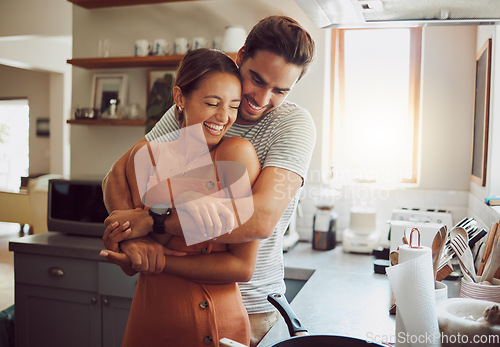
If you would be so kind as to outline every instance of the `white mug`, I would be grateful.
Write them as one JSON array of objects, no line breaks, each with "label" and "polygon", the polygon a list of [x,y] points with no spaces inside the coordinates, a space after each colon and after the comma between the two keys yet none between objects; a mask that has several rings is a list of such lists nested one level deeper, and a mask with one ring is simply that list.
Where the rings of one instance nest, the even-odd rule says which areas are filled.
[{"label": "white mug", "polygon": [[195,37],[194,39],[193,37],[191,49],[193,50],[201,48],[207,48],[207,40],[203,37]]},{"label": "white mug", "polygon": [[188,40],[185,38],[181,37],[174,40],[174,54],[180,55],[182,54],[186,54],[188,51],[189,47]]},{"label": "white mug", "polygon": [[222,36],[215,36],[212,42],[212,47],[213,49],[222,50],[222,44],[223,40]]},{"label": "white mug", "polygon": [[148,56],[150,52],[151,49],[151,45],[149,41],[144,39],[140,39],[142,40],[137,40],[135,43],[135,56]]},{"label": "white mug", "polygon": [[153,50],[154,55],[165,55],[168,53],[167,46],[168,48],[168,44],[166,40],[162,39],[156,39],[155,41],[154,39]]},{"label": "white mug", "polygon": [[108,39],[100,39],[99,42],[98,53],[99,57],[109,57],[110,55],[110,40]]}]

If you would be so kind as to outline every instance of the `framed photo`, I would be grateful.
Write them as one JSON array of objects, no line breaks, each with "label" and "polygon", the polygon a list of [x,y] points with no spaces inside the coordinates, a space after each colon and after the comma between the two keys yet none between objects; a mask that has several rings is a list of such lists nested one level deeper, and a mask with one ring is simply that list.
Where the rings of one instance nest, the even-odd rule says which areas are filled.
[{"label": "framed photo", "polygon": [[112,102],[112,100],[116,100],[117,105],[127,105],[128,83],[128,75],[124,74],[98,74],[93,76],[93,82],[91,103],[92,107],[99,109],[101,114],[105,113],[108,109]]},{"label": "framed photo", "polygon": [[147,99],[146,112],[147,116],[146,123],[146,132],[157,122],[173,104],[173,100],[172,91],[174,84],[176,74],[176,70],[152,69],[147,71]]},{"label": "framed photo", "polygon": [[37,118],[36,121],[36,135],[39,137],[49,137],[50,135],[50,119],[48,118]]},{"label": "framed photo", "polygon": [[472,157],[471,180],[481,186],[486,186],[486,180],[487,157],[488,141],[489,116],[490,96],[491,57],[491,39],[488,39],[476,56],[476,68],[475,91],[474,111],[473,132]]}]

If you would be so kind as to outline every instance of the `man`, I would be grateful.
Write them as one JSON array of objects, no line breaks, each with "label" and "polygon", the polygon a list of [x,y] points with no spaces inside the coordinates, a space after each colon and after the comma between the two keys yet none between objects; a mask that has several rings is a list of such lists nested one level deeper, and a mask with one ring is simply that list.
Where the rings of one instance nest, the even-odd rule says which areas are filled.
[{"label": "man", "polygon": [[[260,21],[249,34],[243,47],[239,50],[236,60],[242,76],[242,99],[236,122],[226,135],[243,137],[252,143],[257,153],[262,170],[253,187],[254,213],[248,221],[228,234],[221,235],[216,242],[239,243],[261,239],[253,278],[248,282],[239,284],[245,306],[249,314],[252,332],[252,346],[257,344],[279,317],[272,305],[267,302],[267,294],[274,292],[284,292],[284,269],[282,255],[282,243],[283,235],[298,201],[298,192],[303,183],[311,159],[316,133],[314,124],[308,112],[295,104],[284,102],[289,92],[305,73],[314,55],[314,42],[308,33],[293,19],[282,16],[271,16]],[[133,151],[132,147],[115,163],[103,182],[105,204],[109,211],[113,211],[106,221],[108,228],[103,238],[107,249],[118,252],[118,242],[129,234],[123,231],[130,227],[151,230],[153,222],[147,211],[133,208],[125,173],[126,162]],[[210,254],[193,272],[193,264],[186,262],[186,257],[178,257],[169,254],[167,249],[147,238],[120,241],[120,249],[129,257],[133,270],[154,273],[163,271],[197,280],[210,280]],[[179,128],[172,107],[146,136],[138,142],[161,140],[163,136]],[[182,235],[178,221],[174,213],[165,220],[165,228],[170,234]],[[123,266],[124,254],[119,257],[113,252],[105,252],[109,260]]]}]

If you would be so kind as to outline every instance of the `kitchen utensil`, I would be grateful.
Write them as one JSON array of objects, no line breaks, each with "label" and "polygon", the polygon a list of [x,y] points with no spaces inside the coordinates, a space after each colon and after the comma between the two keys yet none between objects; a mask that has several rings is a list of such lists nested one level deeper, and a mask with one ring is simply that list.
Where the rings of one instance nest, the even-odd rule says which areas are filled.
[{"label": "kitchen utensil", "polygon": [[445,263],[438,267],[438,269],[435,280],[437,281],[441,281],[443,280],[449,275],[453,272],[453,268],[450,262],[450,260],[449,260],[445,262]]},{"label": "kitchen utensil", "polygon": [[493,248],[487,260],[486,265],[485,265],[483,274],[480,278],[480,281],[491,281],[500,265],[500,238],[499,238]]},{"label": "kitchen utensil", "polygon": [[475,273],[473,260],[472,253],[467,243],[468,239],[465,229],[459,227],[452,230],[451,232],[455,232],[450,245],[459,259],[460,266],[463,273],[466,276],[473,282],[477,283],[477,279]]},{"label": "kitchen utensil", "polygon": [[445,245],[447,234],[447,228],[448,227],[444,226],[439,229],[434,238],[431,249],[432,249],[432,256],[434,276],[435,278],[437,277],[437,273],[438,267],[440,264],[441,255]]},{"label": "kitchen utensil", "polygon": [[391,266],[393,266],[398,265],[399,259],[399,253],[398,251],[394,251],[390,253],[390,260]]},{"label": "kitchen utensil", "polygon": [[482,256],[478,271],[479,276],[483,275],[484,267],[485,269],[486,262],[491,252],[498,228],[498,223],[494,223],[491,227],[489,232],[488,232],[484,250]]},{"label": "kitchen utensil", "polygon": [[[288,327],[289,332],[292,337],[276,343],[272,346],[279,347],[295,346],[302,347],[308,347],[310,346],[321,347],[339,346],[354,347],[383,346],[383,345],[373,342],[351,337],[332,335],[309,335],[306,328],[302,324],[300,320],[296,315],[289,304],[284,295],[278,293],[268,294],[268,301],[275,306],[283,317]],[[301,336],[297,336],[297,334],[305,334]]]}]

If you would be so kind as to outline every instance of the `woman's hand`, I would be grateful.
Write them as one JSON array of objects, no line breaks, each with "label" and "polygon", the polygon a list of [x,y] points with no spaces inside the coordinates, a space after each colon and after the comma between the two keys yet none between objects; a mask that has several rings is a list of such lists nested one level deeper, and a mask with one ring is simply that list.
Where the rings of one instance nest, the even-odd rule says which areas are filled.
[{"label": "woman's hand", "polygon": [[152,221],[147,210],[140,208],[135,209],[127,210],[115,210],[108,216],[104,222],[106,229],[103,236],[103,241],[106,248],[113,251],[118,251],[118,243],[126,239],[143,237],[151,231]]},{"label": "woman's hand", "polygon": [[[207,196],[201,193],[192,191],[188,191],[178,195],[174,200],[187,244],[189,239],[200,239],[200,234],[206,240],[214,238],[226,233],[230,232],[234,229],[235,221],[233,212],[223,204],[224,199]],[[187,218],[186,213],[194,222],[194,229],[191,221]]]}]

